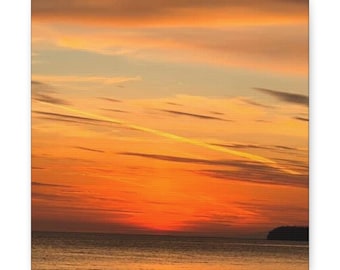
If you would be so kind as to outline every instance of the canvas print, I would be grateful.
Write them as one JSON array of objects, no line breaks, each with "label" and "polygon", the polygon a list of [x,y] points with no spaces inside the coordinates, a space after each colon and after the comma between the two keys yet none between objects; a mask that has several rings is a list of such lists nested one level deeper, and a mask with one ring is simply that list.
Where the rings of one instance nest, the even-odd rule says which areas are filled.
[{"label": "canvas print", "polygon": [[212,0],[208,1],[192,0],[32,0],[31,64],[32,138],[31,220],[32,224],[32,269],[167,270],[308,270],[309,185],[308,140],[308,0]]}]

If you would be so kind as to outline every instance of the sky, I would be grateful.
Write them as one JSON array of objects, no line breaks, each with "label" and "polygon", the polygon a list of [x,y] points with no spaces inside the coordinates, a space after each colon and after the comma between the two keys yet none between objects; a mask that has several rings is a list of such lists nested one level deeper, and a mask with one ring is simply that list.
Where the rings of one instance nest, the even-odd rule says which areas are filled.
[{"label": "sky", "polygon": [[32,0],[32,230],[197,235],[251,237],[263,237],[274,227],[284,225],[308,226],[308,1],[300,0],[223,0],[201,1],[196,0],[86,1],[72,0],[46,1]]}]

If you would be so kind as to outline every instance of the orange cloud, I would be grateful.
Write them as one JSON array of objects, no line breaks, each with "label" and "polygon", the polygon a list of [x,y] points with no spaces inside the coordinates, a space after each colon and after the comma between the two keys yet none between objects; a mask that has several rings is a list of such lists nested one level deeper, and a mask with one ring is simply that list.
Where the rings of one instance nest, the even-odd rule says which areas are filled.
[{"label": "orange cloud", "polygon": [[54,21],[65,21],[74,23],[91,24],[102,24],[118,26],[209,26],[274,24],[288,24],[306,22],[308,17],[308,1],[262,0],[257,1],[247,0],[241,0],[237,1],[229,0],[197,1],[163,0],[143,0],[139,1],[127,0],[123,2],[118,0],[110,1],[86,1],[72,0],[68,1],[64,0],[54,1],[34,0],[32,3],[32,15],[33,19]]},{"label": "orange cloud", "polygon": [[71,29],[61,24],[46,25],[38,23],[33,25],[33,37],[34,47],[38,48],[45,42],[58,47],[89,51],[101,54],[114,55],[122,55],[133,58],[157,61],[200,63],[225,67],[234,67],[271,72],[275,72],[306,76],[308,72],[308,30],[307,25],[288,26],[244,27],[208,28],[144,28],[132,29],[88,28],[81,26]]},{"label": "orange cloud", "polygon": [[41,75],[35,74],[33,75],[32,76],[32,80],[36,81],[40,81],[48,83],[73,83],[73,82],[77,83],[81,82],[88,83],[93,83],[112,84],[125,82],[132,81],[137,81],[142,79],[138,76],[134,77],[117,77],[111,76],[113,77],[105,76],[73,76],[49,75]]},{"label": "orange cloud", "polygon": [[[288,174],[299,175],[300,173],[285,167],[279,164],[275,161],[265,157],[246,152],[239,151],[235,150],[225,147],[217,145],[207,143],[203,141],[197,140],[167,132],[139,125],[126,122],[122,120],[93,113],[84,111],[71,107],[58,104],[51,103],[47,103],[42,101],[37,101],[66,111],[68,111],[77,114],[81,116],[91,117],[90,119],[97,121],[102,121],[122,125],[122,126],[152,134],[158,136],[177,141],[193,145],[198,146],[211,150],[232,155],[257,162],[262,163],[270,167],[278,169]],[[82,117],[76,116],[72,116],[75,117],[80,118]]]}]

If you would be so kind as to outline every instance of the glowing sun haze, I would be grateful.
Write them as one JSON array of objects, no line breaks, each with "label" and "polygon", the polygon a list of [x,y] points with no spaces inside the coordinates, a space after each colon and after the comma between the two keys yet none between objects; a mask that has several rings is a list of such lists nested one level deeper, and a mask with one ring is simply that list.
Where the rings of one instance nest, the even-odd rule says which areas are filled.
[{"label": "glowing sun haze", "polygon": [[32,230],[65,231],[86,231],[124,233],[158,233],[260,237],[273,227],[281,225],[308,225],[308,1],[269,0],[253,1],[248,0],[180,1],[161,0],[124,1],[32,0]]}]

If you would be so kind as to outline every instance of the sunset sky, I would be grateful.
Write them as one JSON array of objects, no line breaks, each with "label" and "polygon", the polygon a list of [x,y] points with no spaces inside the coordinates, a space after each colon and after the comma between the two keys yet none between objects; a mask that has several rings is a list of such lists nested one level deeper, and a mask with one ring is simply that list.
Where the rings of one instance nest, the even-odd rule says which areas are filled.
[{"label": "sunset sky", "polygon": [[208,1],[190,0],[100,0],[32,0],[32,229],[54,231],[83,231],[125,233],[181,234],[261,237],[274,227],[282,225],[308,225],[308,0],[212,0]]}]

